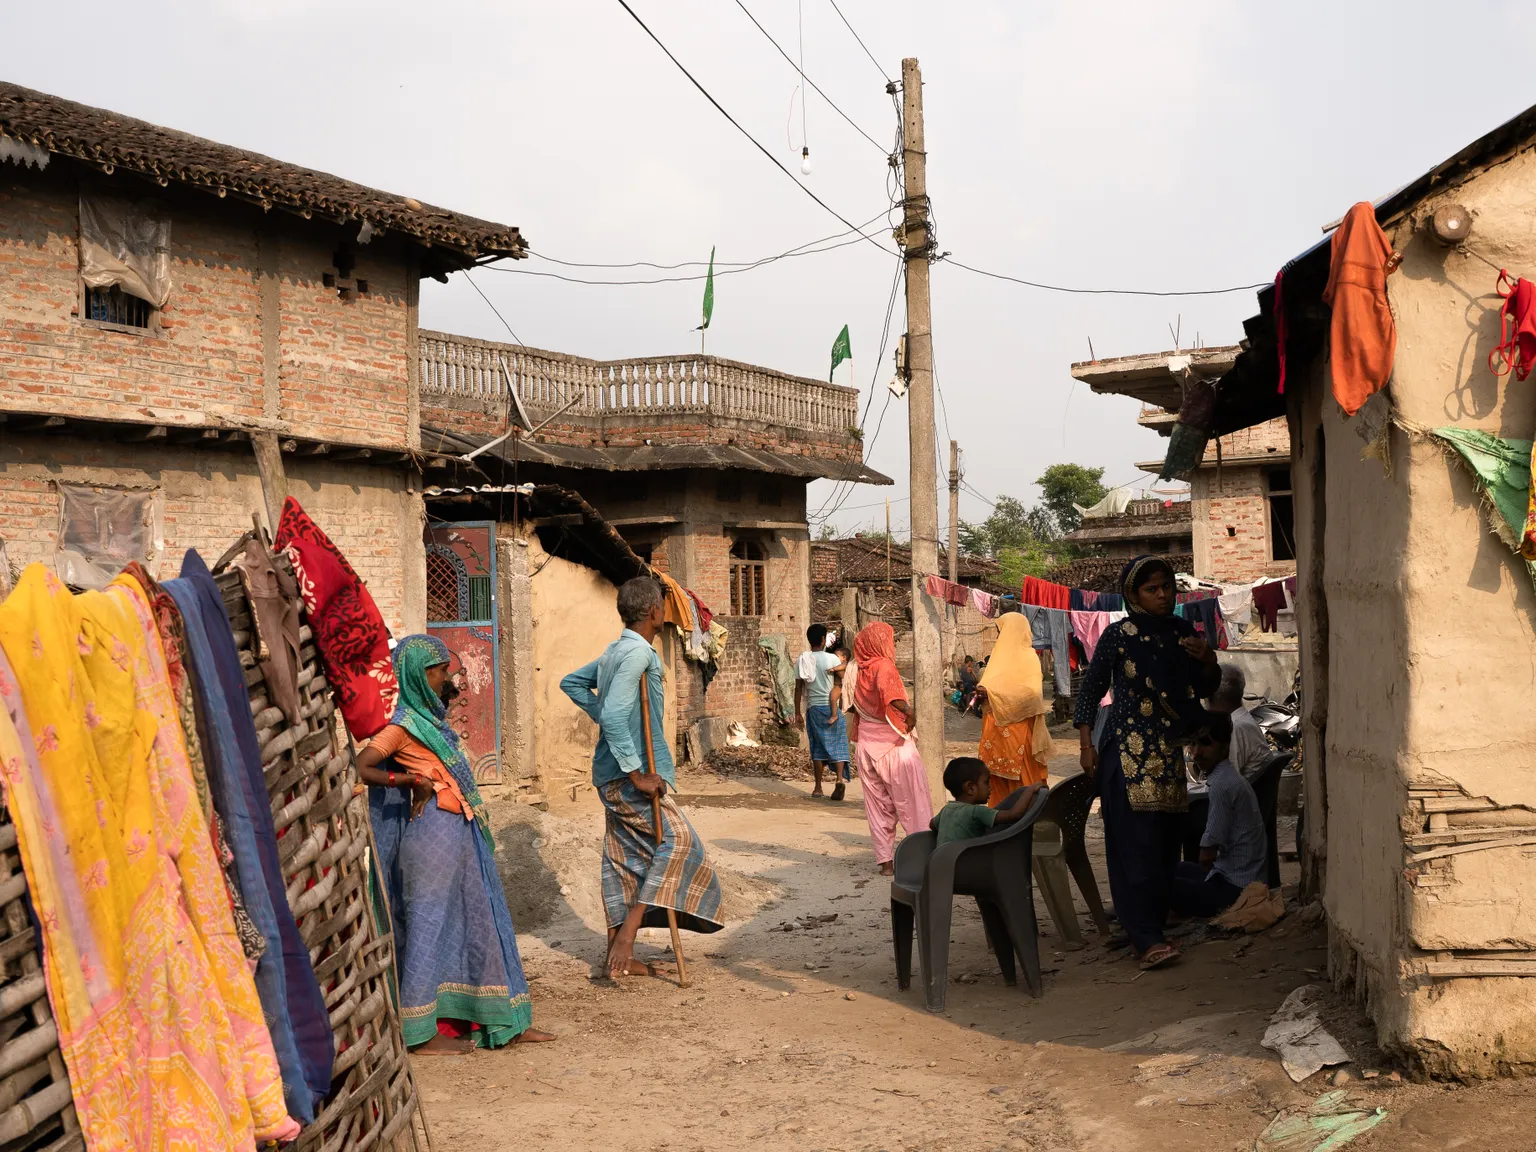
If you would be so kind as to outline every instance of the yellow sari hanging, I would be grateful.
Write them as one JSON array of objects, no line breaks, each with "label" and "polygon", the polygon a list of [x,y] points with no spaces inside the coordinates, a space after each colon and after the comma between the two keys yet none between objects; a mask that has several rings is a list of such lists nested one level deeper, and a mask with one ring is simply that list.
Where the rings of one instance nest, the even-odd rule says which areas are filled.
[{"label": "yellow sari hanging", "polygon": [[[11,671],[0,687],[16,716],[0,717],[0,755],[19,844],[44,936],[45,973],[80,1122],[91,1150],[249,1149],[255,1139],[290,1138],[299,1131],[283,1110],[277,1065],[234,931],[195,794],[158,641],[142,598],[128,582],[75,598],[41,565],[32,565],[0,609],[0,641]],[[25,726],[31,749],[17,739]]]}]

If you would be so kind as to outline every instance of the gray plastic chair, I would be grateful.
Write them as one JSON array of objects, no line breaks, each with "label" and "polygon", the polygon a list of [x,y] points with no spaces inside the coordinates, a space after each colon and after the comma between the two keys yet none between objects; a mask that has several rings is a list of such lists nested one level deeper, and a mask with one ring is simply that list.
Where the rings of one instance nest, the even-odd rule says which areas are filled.
[{"label": "gray plastic chair", "polygon": [[1084,942],[1072,899],[1068,874],[1075,880],[1101,937],[1108,938],[1110,928],[1085,845],[1085,829],[1091,806],[1097,793],[1095,781],[1080,773],[1062,781],[1050,790],[1050,797],[1037,822],[1039,832],[1032,844],[1034,876],[1051,917],[1063,939],[1074,947]]},{"label": "gray plastic chair", "polygon": [[[937,846],[935,832],[909,834],[897,848],[891,891],[892,930],[899,988],[910,988],[913,931],[916,927],[927,1009],[940,1013],[945,1009],[953,897],[966,894],[976,899],[988,940],[1007,985],[1017,984],[1015,953],[1022,962],[1029,991],[1038,999],[1043,993],[1031,878],[1032,833],[1034,823],[1050,798],[1045,789],[1039,790],[1023,818],[986,835]],[[1018,791],[998,807],[1006,807],[1017,801]]]}]

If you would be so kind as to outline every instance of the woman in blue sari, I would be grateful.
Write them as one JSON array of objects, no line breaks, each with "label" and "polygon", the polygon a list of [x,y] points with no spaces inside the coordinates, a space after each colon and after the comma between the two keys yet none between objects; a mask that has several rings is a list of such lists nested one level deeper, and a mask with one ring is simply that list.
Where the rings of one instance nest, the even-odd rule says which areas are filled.
[{"label": "woman in blue sari", "polygon": [[370,788],[370,810],[394,927],[403,1033],[407,1046],[422,1054],[462,1054],[476,1047],[495,1048],[511,1042],[543,1042],[555,1037],[531,1027],[531,1004],[518,953],[514,929],[497,869],[489,826],[473,776],[440,695],[448,679],[449,649],[436,637],[415,634],[400,641],[392,656],[400,693],[391,721],[357,757],[359,773]]}]

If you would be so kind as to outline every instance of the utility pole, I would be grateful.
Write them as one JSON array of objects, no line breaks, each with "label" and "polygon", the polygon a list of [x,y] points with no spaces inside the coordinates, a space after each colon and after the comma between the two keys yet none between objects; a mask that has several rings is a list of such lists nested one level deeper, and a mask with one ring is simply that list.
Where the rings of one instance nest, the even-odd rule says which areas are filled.
[{"label": "utility pole", "polygon": [[905,255],[909,428],[911,595],[918,745],[923,755],[932,801],[936,810],[944,801],[942,778],[945,751],[940,610],[923,591],[923,577],[938,573],[938,515],[930,302],[929,296],[932,243],[926,182],[921,73],[916,58],[905,58],[902,64],[902,128],[905,183],[902,245]]},{"label": "utility pole", "polygon": [[959,456],[957,441],[950,440],[949,492],[948,570],[948,578],[953,583],[958,582],[958,533],[957,529],[959,505],[960,483]]}]

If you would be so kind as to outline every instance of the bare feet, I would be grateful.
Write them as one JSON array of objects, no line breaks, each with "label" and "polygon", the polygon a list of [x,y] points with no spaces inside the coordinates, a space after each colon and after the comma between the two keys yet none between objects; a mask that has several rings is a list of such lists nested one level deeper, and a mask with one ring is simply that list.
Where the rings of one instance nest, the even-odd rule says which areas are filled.
[{"label": "bare feet", "polygon": [[472,1053],[475,1047],[473,1039],[469,1037],[454,1037],[438,1034],[426,1042],[409,1050],[412,1055],[435,1056],[451,1056],[466,1055]]},{"label": "bare feet", "polygon": [[611,978],[617,979],[630,974],[634,962],[632,953],[634,940],[632,935],[627,935],[621,930],[611,941],[607,960],[608,974]]},{"label": "bare feet", "polygon": [[892,862],[886,862],[879,865],[879,872],[881,876],[889,877],[894,875],[894,867]]},{"label": "bare feet", "polygon": [[512,1044],[530,1044],[554,1042],[557,1038],[554,1034],[530,1027],[513,1039]]},{"label": "bare feet", "polygon": [[820,784],[817,784],[810,795],[813,798],[824,798],[825,794]]}]

